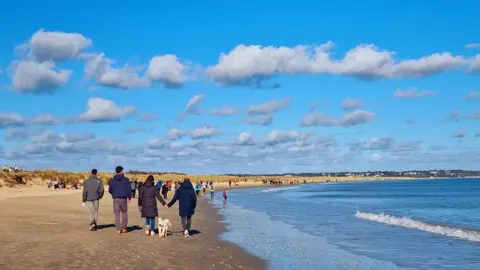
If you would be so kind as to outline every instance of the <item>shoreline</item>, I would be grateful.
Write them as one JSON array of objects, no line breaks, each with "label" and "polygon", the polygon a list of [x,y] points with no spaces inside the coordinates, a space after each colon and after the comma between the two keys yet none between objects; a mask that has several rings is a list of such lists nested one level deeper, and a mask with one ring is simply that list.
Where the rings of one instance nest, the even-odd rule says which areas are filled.
[{"label": "shoreline", "polygon": [[[239,245],[227,240],[223,240],[221,235],[228,231],[224,222],[223,223],[224,218],[219,212],[220,209],[215,207],[208,199],[204,198],[199,198],[204,202],[199,208],[205,215],[209,217],[210,221],[214,221],[211,226],[215,229],[210,231],[215,234],[216,239],[220,245],[226,247],[233,254],[235,254],[235,257],[238,262],[233,262],[237,264],[234,268],[250,269],[255,270],[264,270],[268,269],[268,262],[261,258],[248,252],[246,249]],[[234,258],[232,256],[230,259]]]}]

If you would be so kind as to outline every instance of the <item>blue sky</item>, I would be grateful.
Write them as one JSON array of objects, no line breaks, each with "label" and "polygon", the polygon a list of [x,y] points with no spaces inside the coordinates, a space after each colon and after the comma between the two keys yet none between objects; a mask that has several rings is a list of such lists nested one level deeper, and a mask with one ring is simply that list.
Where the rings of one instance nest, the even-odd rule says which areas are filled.
[{"label": "blue sky", "polygon": [[269,1],[228,3],[224,1],[163,3],[148,1],[125,4],[112,1],[68,3],[61,1],[23,1],[5,4],[1,11],[0,98],[0,161],[31,169],[48,168],[80,171],[94,167],[110,171],[118,163],[129,169],[199,173],[262,173],[392,169],[397,170],[454,168],[475,169],[479,159],[480,90],[478,76],[480,69],[480,30],[474,26],[476,3],[459,1],[457,7],[446,1],[390,1],[387,5],[374,1],[340,1],[325,3],[314,1],[277,2]]}]

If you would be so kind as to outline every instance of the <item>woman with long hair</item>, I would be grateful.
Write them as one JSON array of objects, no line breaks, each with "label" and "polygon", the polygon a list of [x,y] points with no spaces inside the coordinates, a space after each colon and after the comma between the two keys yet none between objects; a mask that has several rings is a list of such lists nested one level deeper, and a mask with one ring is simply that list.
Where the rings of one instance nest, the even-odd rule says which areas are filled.
[{"label": "woman with long hair", "polygon": [[144,184],[139,188],[139,193],[138,202],[139,210],[141,213],[141,217],[145,218],[145,235],[155,235],[155,219],[158,215],[157,200],[165,207],[166,203],[160,195],[160,190],[154,186],[154,177],[151,175],[149,175],[146,180]]}]

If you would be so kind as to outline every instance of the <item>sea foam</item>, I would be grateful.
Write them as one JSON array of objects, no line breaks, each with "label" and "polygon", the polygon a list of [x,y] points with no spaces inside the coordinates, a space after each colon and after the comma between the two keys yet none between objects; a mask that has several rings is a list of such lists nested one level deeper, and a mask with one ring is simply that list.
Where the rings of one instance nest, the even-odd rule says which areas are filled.
[{"label": "sea foam", "polygon": [[224,221],[228,231],[222,234],[222,239],[238,244],[253,254],[262,258],[269,262],[269,269],[327,269],[331,270],[342,269],[357,269],[384,270],[403,269],[390,262],[376,260],[365,256],[354,254],[328,243],[325,238],[300,231],[291,225],[285,222],[274,220],[268,215],[262,212],[249,210],[229,202],[224,208],[220,200],[214,200],[213,204],[220,209],[219,213],[224,217]]},{"label": "sea foam", "polygon": [[359,218],[376,222],[390,225],[397,226],[419,230],[431,233],[438,234],[450,237],[476,242],[480,242],[480,232],[476,231],[453,227],[446,226],[442,225],[430,224],[420,221],[416,220],[406,217],[397,217],[389,215],[383,213],[379,214],[372,213],[368,213],[357,211],[355,216]]}]

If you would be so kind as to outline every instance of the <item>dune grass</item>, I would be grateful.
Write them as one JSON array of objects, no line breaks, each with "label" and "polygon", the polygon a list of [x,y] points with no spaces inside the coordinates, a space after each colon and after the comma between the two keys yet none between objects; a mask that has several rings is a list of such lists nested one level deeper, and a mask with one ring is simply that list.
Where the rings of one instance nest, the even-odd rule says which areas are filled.
[{"label": "dune grass", "polygon": [[[90,176],[90,172],[71,172],[51,170],[36,170],[34,171],[26,171],[14,173],[0,172],[0,185],[4,185],[10,187],[21,185],[31,186],[32,185],[45,185],[49,180],[62,182],[68,185],[80,184]],[[297,183],[305,181],[310,182],[319,181],[313,177],[291,177],[283,176],[279,177],[263,176],[258,176],[240,177],[220,175],[189,175],[178,173],[149,173],[141,172],[129,173],[131,172],[124,174],[130,179],[135,179],[138,181],[145,181],[148,175],[153,175],[156,180],[163,180],[180,181],[187,177],[190,178],[192,182],[211,181],[215,183],[222,183],[235,180],[238,182],[262,182],[263,180],[272,179],[280,180],[286,182],[293,182]],[[98,177],[106,184],[114,175],[113,173],[99,172]]]},{"label": "dune grass", "polygon": [[[223,175],[188,175],[181,173],[166,173],[144,172],[128,172],[124,175],[130,179],[135,179],[138,181],[145,181],[148,175],[153,175],[156,180],[160,180],[180,181],[187,177],[194,183],[204,181],[218,183],[224,183],[235,180],[240,183],[245,182],[262,182],[265,180],[276,180],[285,183],[305,183],[336,181],[351,181],[372,180],[372,177],[339,177],[317,176],[249,176],[243,177]],[[32,171],[26,171],[14,173],[7,173],[0,170],[0,187],[5,186],[9,187],[20,186],[45,185],[49,180],[62,182],[68,185],[80,184],[90,176],[90,172],[72,172],[52,170],[36,170]],[[106,184],[114,175],[113,173],[99,172],[98,177]],[[405,177],[385,177],[378,180],[412,179]]]}]

